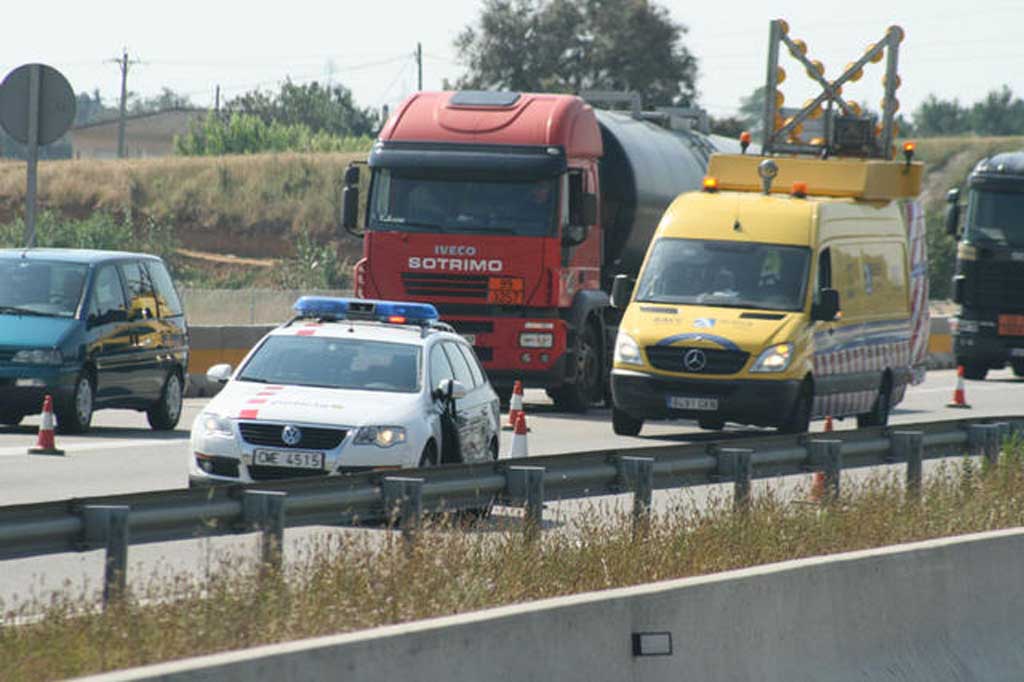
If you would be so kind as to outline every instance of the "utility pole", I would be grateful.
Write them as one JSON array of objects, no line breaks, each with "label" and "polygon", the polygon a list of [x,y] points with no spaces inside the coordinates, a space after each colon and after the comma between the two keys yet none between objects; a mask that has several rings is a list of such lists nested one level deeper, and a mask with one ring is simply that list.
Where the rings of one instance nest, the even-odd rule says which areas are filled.
[{"label": "utility pole", "polygon": [[219,84],[217,84],[215,92],[215,105],[214,110],[215,114],[219,115],[220,111],[221,88]]},{"label": "utility pole", "polygon": [[127,77],[130,66],[138,63],[138,61],[129,60],[129,56],[126,48],[124,48],[122,57],[108,60],[119,65],[121,72],[121,83],[120,106],[118,136],[118,158],[125,158],[125,132],[127,109]]},{"label": "utility pole", "polygon": [[417,87],[418,91],[423,91],[422,47],[421,43],[418,42],[415,56],[417,64],[418,83]]}]

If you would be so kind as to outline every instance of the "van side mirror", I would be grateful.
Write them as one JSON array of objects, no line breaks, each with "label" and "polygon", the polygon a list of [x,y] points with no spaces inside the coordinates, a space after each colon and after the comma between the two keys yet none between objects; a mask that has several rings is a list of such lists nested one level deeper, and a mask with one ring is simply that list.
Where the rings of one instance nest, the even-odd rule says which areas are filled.
[{"label": "van side mirror", "polygon": [[611,295],[611,307],[618,309],[622,309],[626,308],[632,296],[635,284],[633,278],[625,274],[620,274],[615,276],[613,283]]},{"label": "van side mirror", "polygon": [[233,371],[231,364],[217,364],[212,366],[207,370],[206,377],[208,380],[223,384],[228,381]]},{"label": "van side mirror", "polygon": [[830,288],[825,288],[819,291],[819,300],[812,307],[811,316],[812,320],[830,322],[835,320],[840,311],[840,305],[839,294],[837,290]]},{"label": "van side mirror", "polygon": [[962,304],[965,298],[966,278],[964,275],[960,274],[954,276],[952,282],[952,298],[954,303]]},{"label": "van side mirror", "polygon": [[456,400],[464,398],[467,392],[465,385],[454,379],[448,378],[440,381],[434,393],[435,400]]},{"label": "van side mirror", "polygon": [[960,207],[959,203],[960,193],[958,188],[948,190],[946,199],[948,204],[945,217],[945,227],[947,234],[954,237],[958,236],[960,216]]}]

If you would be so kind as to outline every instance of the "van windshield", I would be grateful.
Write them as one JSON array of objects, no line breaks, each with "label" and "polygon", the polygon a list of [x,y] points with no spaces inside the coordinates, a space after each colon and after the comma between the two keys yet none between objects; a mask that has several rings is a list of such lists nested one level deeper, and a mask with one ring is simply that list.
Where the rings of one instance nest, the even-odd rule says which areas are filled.
[{"label": "van windshield", "polygon": [[88,268],[87,264],[19,258],[15,259],[0,259],[0,314],[13,314],[66,317],[74,317],[79,305]]},{"label": "van windshield", "polygon": [[810,256],[809,248],[784,245],[740,242],[663,238],[655,243],[637,288],[637,301],[794,311],[803,309]]}]

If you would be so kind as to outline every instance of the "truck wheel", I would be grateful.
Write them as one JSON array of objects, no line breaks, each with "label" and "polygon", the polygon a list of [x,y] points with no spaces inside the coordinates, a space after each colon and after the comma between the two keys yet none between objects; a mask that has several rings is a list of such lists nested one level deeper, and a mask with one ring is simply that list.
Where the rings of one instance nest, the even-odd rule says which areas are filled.
[{"label": "truck wheel", "polygon": [[640,432],[643,426],[644,420],[635,418],[620,409],[613,407],[612,412],[612,420],[613,430],[616,435],[625,436],[637,436]]},{"label": "truck wheel", "polygon": [[549,392],[558,410],[569,412],[585,412],[589,406],[601,400],[604,392],[602,380],[603,374],[603,365],[599,335],[592,322],[587,322],[578,336],[576,347],[573,354],[575,360],[572,368],[574,381]]},{"label": "truck wheel", "polygon": [[24,417],[24,415],[17,413],[0,413],[0,425],[9,426],[16,426],[20,424]]},{"label": "truck wheel", "polygon": [[864,414],[857,415],[857,420],[858,428],[877,426],[885,426],[889,418],[891,407],[891,387],[889,378],[886,376],[883,381],[875,402],[871,411]]},{"label": "truck wheel", "polygon": [[1015,376],[1020,377],[1024,377],[1024,360],[1012,360],[1011,365]]},{"label": "truck wheel", "polygon": [[968,362],[963,364],[965,378],[971,380],[984,380],[988,372],[988,368],[986,365],[975,362]]},{"label": "truck wheel", "polygon": [[159,400],[147,410],[147,418],[152,430],[163,431],[173,429],[179,421],[182,409],[182,398],[183,394],[181,379],[177,371],[172,371],[165,381]]},{"label": "truck wheel", "polygon": [[94,389],[89,375],[83,371],[76,380],[75,389],[69,401],[57,403],[55,409],[57,420],[56,430],[60,433],[67,434],[85,433],[89,430],[93,413],[94,397]]},{"label": "truck wheel", "polygon": [[793,434],[806,433],[809,428],[813,403],[813,387],[810,383],[806,383],[802,389],[794,405],[791,413],[788,419],[782,424],[778,428],[781,433]]}]

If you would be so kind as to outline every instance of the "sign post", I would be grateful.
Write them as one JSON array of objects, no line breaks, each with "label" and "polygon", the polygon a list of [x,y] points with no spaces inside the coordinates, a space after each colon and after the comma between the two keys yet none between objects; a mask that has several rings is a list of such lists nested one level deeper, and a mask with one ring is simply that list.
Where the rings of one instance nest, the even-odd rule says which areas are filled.
[{"label": "sign post", "polygon": [[40,145],[50,144],[66,132],[74,119],[76,106],[74,93],[66,78],[59,72],[51,67],[41,64],[26,64],[10,72],[0,85],[0,125],[15,140],[26,145],[27,159],[25,227],[24,239],[26,248],[32,248],[35,244],[38,150]]}]

